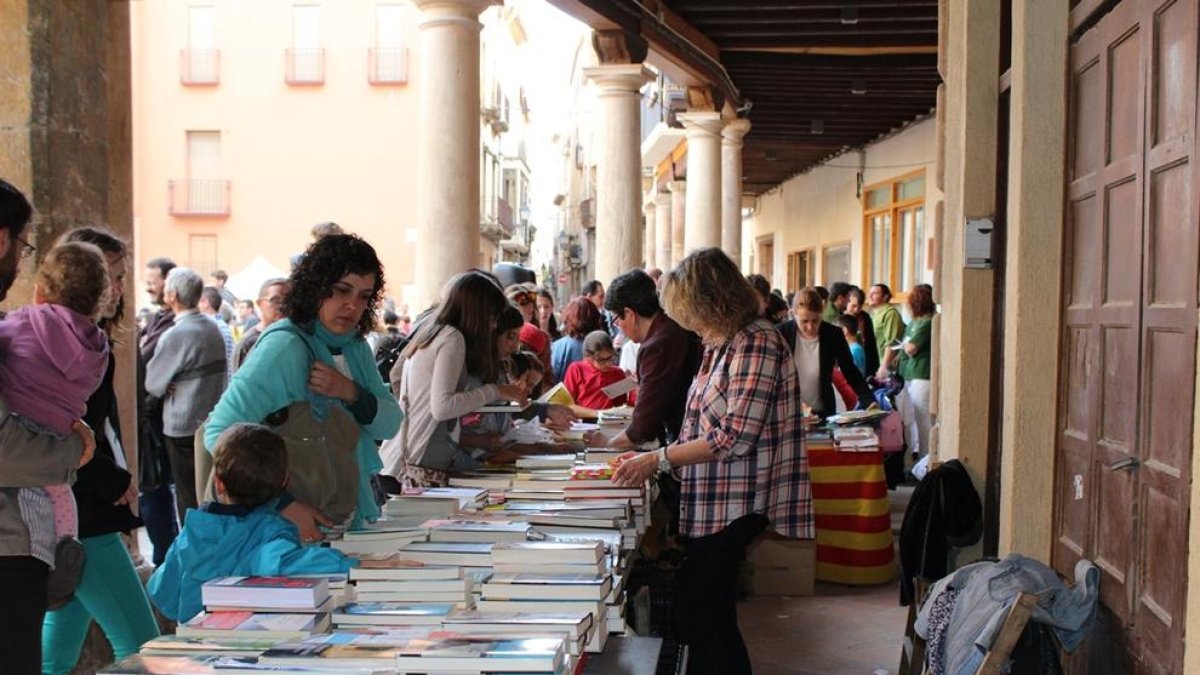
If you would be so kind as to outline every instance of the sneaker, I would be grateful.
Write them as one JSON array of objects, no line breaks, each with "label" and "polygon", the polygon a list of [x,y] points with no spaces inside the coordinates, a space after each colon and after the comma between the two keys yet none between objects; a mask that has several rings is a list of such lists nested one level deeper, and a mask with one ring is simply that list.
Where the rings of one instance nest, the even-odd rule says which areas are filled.
[{"label": "sneaker", "polygon": [[79,583],[86,558],[86,552],[81,542],[72,536],[59,540],[55,550],[55,564],[49,575],[47,583],[47,610],[54,610],[67,604],[73,599],[75,591]]}]

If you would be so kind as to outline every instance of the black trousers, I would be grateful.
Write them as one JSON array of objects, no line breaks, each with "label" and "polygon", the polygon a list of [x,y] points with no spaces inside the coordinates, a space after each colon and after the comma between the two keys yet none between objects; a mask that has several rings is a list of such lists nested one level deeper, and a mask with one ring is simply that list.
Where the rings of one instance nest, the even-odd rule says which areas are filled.
[{"label": "black trousers", "polygon": [[749,655],[737,625],[738,570],[747,547],[769,524],[762,514],[752,514],[735,520],[718,533],[691,540],[681,566],[678,571],[674,623],[679,641],[689,646],[689,675],[750,675],[752,671]]},{"label": "black trousers", "polygon": [[0,614],[0,671],[14,675],[37,675],[41,673],[42,665],[41,639],[43,621],[47,606],[47,583],[49,568],[44,562],[30,556],[0,556],[0,594],[5,599]]},{"label": "black trousers", "polygon": [[167,436],[166,442],[175,488],[176,505],[179,524],[182,529],[187,508],[198,508],[195,479],[194,436],[179,437]]}]

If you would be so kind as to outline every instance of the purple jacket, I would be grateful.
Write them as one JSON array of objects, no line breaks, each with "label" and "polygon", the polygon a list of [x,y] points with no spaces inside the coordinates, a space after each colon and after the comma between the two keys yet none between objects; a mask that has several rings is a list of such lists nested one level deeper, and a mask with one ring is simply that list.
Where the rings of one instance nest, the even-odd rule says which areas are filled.
[{"label": "purple jacket", "polygon": [[26,306],[8,314],[6,319],[0,322],[0,393],[6,400],[12,412],[23,416],[60,434],[70,433],[72,423],[85,415],[87,400],[100,384],[106,369],[109,349],[107,336],[87,317],[60,305],[36,304]]}]

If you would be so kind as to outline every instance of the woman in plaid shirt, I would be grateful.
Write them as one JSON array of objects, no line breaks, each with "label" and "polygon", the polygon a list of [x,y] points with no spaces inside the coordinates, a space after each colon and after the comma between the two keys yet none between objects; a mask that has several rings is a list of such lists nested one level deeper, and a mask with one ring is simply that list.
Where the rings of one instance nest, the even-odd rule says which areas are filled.
[{"label": "woman in plaid shirt", "polygon": [[628,453],[620,458],[613,480],[623,485],[641,485],[659,470],[676,470],[682,477],[680,532],[692,539],[678,576],[675,615],[680,639],[691,647],[689,673],[751,674],[750,660],[736,623],[737,571],[749,543],[768,526],[784,537],[810,539],[814,536],[807,454],[804,450],[797,375],[786,343],[769,321],[758,318],[758,302],[753,290],[731,259],[718,248],[707,248],[693,252],[665,277],[662,295],[665,311],[682,326],[699,334],[706,344],[702,364],[690,390],[682,429],[677,443],[652,453]]}]

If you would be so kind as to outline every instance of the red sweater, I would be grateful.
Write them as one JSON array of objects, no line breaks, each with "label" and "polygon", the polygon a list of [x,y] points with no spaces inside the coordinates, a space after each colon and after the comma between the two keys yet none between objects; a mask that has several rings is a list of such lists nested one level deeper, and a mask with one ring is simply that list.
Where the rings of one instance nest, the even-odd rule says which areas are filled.
[{"label": "red sweater", "polygon": [[626,394],[612,400],[602,392],[602,388],[620,381],[626,377],[621,368],[611,367],[603,373],[585,359],[571,364],[565,374],[563,384],[578,405],[595,410],[601,410],[626,404]]}]

